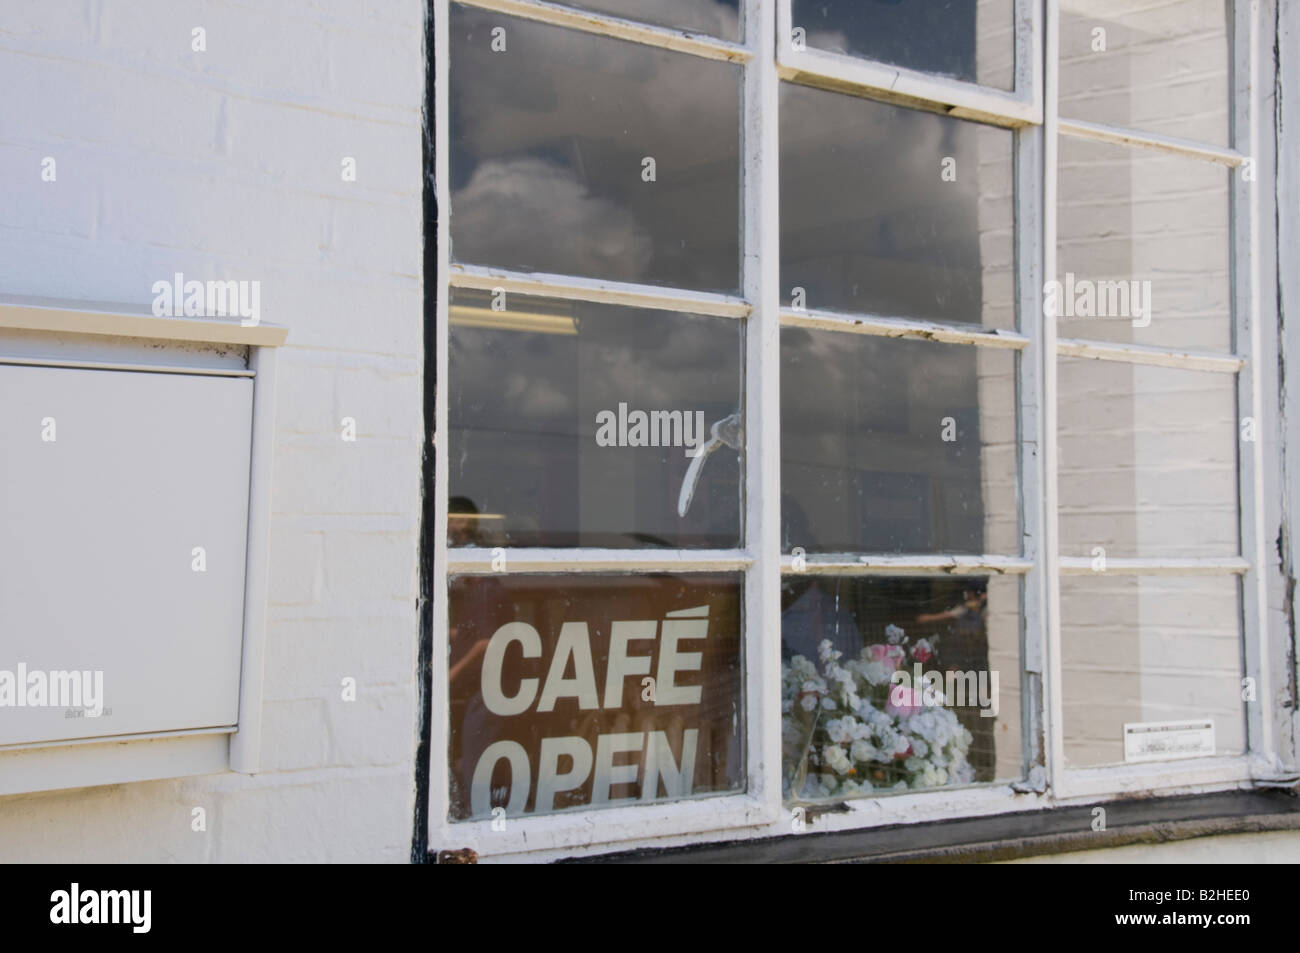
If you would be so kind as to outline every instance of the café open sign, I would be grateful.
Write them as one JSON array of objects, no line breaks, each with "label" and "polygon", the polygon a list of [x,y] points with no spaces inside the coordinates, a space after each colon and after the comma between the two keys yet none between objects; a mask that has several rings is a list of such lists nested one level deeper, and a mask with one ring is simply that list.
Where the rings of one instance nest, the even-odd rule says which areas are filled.
[{"label": "caf\u00e9 open sign", "polygon": [[451,584],[452,817],[484,818],[501,806],[509,816],[593,805],[611,805],[680,798],[740,788],[743,776],[740,739],[739,584],[733,576],[707,577],[462,577]]}]

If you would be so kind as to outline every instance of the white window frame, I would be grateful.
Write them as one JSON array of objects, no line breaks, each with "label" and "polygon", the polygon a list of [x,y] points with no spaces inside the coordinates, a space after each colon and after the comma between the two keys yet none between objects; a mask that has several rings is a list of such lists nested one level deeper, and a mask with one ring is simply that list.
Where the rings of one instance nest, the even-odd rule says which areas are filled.
[{"label": "white window frame", "polygon": [[[1059,575],[1091,568],[1059,553],[1057,519],[1056,365],[1060,355],[1238,374],[1239,402],[1267,421],[1251,356],[1259,354],[1259,190],[1234,182],[1235,350],[1230,355],[1058,338],[1053,318],[1041,319],[1043,276],[1055,274],[1056,139],[1063,135],[1158,149],[1236,167],[1258,151],[1258,83],[1242,88],[1242,76],[1272,81],[1259,57],[1260,0],[1241,4],[1232,41],[1237,74],[1233,148],[1226,149],[1062,118],[1057,114],[1057,0],[1015,0],[1015,90],[1007,92],[824,51],[791,48],[791,0],[740,0],[743,42],[735,43],[536,0],[462,0],[466,6],[742,65],[742,294],[735,296],[451,263],[449,256],[449,0],[433,0],[434,188],[437,204],[434,471],[432,622],[428,837],[433,849],[472,848],[482,857],[527,855],[536,859],[789,834],[791,816],[781,799],[780,704],[780,586],[792,560],[780,554],[779,331],[794,326],[1016,350],[1023,549],[1019,555],[821,556],[807,558],[806,572],[863,574],[936,573],[1016,574],[1022,578],[1022,754],[1027,780],[851,800],[846,811],[819,815],[816,830],[830,831],[1041,809],[1080,799],[1106,799],[1137,791],[1193,792],[1240,784],[1278,772],[1274,704],[1266,675],[1283,646],[1269,644],[1263,629],[1262,441],[1240,457],[1243,556],[1224,559],[1109,559],[1107,573],[1231,574],[1242,577],[1247,674],[1258,679],[1259,698],[1248,724],[1249,756],[1065,771],[1062,756]],[[507,549],[509,572],[743,572],[746,792],[688,800],[511,818],[502,832],[486,821],[449,821],[448,577],[492,571],[492,550],[447,547],[448,429],[449,289],[486,289],[728,317],[746,321],[744,546],[734,550]],[[783,306],[779,284],[778,161],[778,85],[785,80],[827,87],[1014,129],[1016,275],[1019,330],[986,330],[890,316],[794,311]],[[1260,167],[1257,184],[1273,173]]]}]

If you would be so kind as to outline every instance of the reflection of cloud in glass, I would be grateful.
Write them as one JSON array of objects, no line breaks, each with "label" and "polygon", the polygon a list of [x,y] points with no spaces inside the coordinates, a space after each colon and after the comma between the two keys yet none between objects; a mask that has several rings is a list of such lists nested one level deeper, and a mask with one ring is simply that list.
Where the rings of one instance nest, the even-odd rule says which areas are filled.
[{"label": "reflection of cloud in glass", "polygon": [[[453,327],[453,368],[465,408],[473,408],[474,426],[518,430],[524,421],[549,421],[572,429],[575,417],[583,432],[594,432],[594,410],[616,408],[619,401],[627,401],[631,408],[705,410],[711,422],[739,406],[739,395],[733,369],[739,362],[740,345],[732,319],[706,318],[572,301],[565,309],[575,317],[578,332],[575,336]],[[487,294],[460,289],[453,294],[456,306],[487,301]],[[523,295],[507,295],[507,307],[525,310],[547,306]]]},{"label": "reflection of cloud in glass", "polygon": [[644,0],[570,0],[570,5],[627,19],[732,40],[739,39],[738,0],[654,0],[653,4]]},{"label": "reflection of cloud in glass", "polygon": [[[451,170],[453,251],[458,261],[716,291],[736,291],[739,277],[739,66],[453,5],[452,32]],[[493,53],[490,32],[494,25],[506,29],[507,50]],[[654,181],[643,178],[644,158],[655,159]]]},{"label": "reflection of cloud in glass", "polygon": [[453,194],[452,206],[457,242],[453,252],[459,260],[479,262],[530,261],[536,271],[560,271],[580,263],[579,271],[632,281],[639,279],[652,250],[652,241],[628,210],[610,201],[592,195],[567,168],[534,158],[516,158],[480,162],[466,186]]}]

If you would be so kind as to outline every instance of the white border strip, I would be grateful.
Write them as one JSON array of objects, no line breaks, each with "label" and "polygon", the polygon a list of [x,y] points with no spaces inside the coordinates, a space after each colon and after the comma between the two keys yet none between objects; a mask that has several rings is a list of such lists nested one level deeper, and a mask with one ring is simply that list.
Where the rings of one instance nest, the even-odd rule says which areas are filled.
[{"label": "white border strip", "polygon": [[1020,350],[1028,346],[1030,338],[1016,331],[1001,329],[966,328],[935,322],[893,317],[866,315],[859,316],[827,311],[794,311],[786,309],[781,312],[781,325],[896,338],[908,338],[950,343]]},{"label": "white border strip", "polygon": [[707,315],[739,318],[748,317],[752,306],[742,298],[704,292],[695,293],[672,288],[541,273],[525,273],[465,264],[448,264],[450,286],[457,288],[493,291],[499,289],[511,293]]},{"label": "white border strip", "polygon": [[739,63],[748,62],[753,56],[752,49],[706,35],[654,26],[603,14],[589,12],[537,0],[457,0],[462,4],[558,26],[711,59]]}]

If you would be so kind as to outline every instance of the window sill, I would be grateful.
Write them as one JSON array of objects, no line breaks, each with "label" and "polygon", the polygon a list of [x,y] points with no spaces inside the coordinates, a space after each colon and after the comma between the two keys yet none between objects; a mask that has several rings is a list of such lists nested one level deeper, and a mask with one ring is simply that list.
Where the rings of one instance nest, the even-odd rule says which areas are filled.
[{"label": "window sill", "polygon": [[662,849],[646,849],[564,861],[572,863],[808,863],[846,862],[939,863],[948,862],[987,863],[1042,855],[1143,844],[1156,844],[1214,835],[1300,829],[1300,797],[1285,790],[1242,790],[1200,795],[1120,800],[1105,803],[1106,831],[1092,830],[1094,804],[999,815],[884,827],[855,831],[792,834],[780,837]]}]

